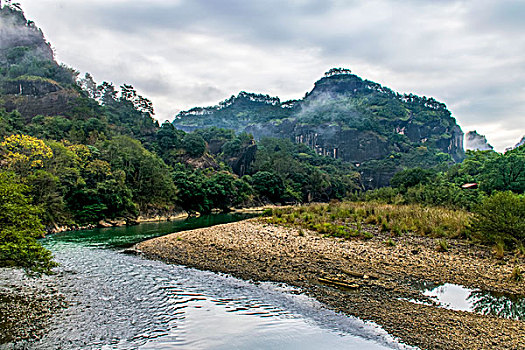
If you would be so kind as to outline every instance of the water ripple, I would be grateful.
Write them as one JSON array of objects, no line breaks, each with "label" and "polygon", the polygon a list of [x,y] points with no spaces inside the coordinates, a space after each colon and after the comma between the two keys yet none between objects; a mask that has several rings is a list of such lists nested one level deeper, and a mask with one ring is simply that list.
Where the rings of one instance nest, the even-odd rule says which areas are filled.
[{"label": "water ripple", "polygon": [[117,250],[83,245],[70,238],[63,241],[55,241],[49,244],[61,266],[54,278],[72,306],[53,318],[46,336],[37,343],[25,344],[23,348],[34,349],[263,349],[372,349],[405,348],[376,326],[326,309],[318,302],[302,294],[295,288],[280,284],[268,283],[251,283],[228,276],[155,261],[146,260],[136,256],[121,254]]}]

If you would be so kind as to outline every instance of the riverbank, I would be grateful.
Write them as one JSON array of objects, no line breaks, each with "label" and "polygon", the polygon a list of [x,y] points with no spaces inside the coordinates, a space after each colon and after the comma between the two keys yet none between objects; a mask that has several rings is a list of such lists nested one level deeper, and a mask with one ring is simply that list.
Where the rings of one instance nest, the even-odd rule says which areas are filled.
[{"label": "riverbank", "polygon": [[52,279],[44,278],[33,278],[26,276],[22,270],[10,268],[0,268],[0,348],[2,348],[2,344],[9,343],[16,340],[19,343],[25,341],[34,341],[40,338],[44,334],[47,322],[54,313],[67,306],[64,298],[59,292]]},{"label": "riverbank", "polygon": [[132,219],[125,219],[123,218],[111,220],[108,219],[99,221],[97,224],[77,225],[52,226],[45,229],[48,234],[54,234],[63,232],[85,230],[89,230],[97,228],[106,228],[113,227],[130,226],[137,225],[141,223],[171,221],[181,219],[189,217],[189,213],[182,212],[171,215],[153,215],[149,216],[145,215]]},{"label": "riverbank", "polygon": [[[241,222],[176,233],[144,242],[135,246],[147,257],[233,275],[247,280],[283,282],[302,288],[305,292],[337,310],[378,324],[405,343],[428,349],[525,349],[525,322],[466,312],[456,311],[405,301],[412,299],[421,299],[423,295],[411,286],[415,281],[429,281],[437,283],[455,283],[470,287],[525,295],[525,284],[511,281],[510,277],[515,264],[497,260],[489,250],[464,244],[459,241],[450,240],[447,252],[437,252],[435,239],[408,235],[393,238],[394,244],[385,244],[385,238],[379,233],[370,240],[348,240],[336,238],[326,238],[312,231],[302,230],[269,224],[265,219],[252,219]],[[521,261],[521,270],[525,269]]]},{"label": "riverbank", "polygon": [[[141,215],[134,219],[126,219],[122,218],[113,220],[102,220],[96,224],[54,226],[45,228],[48,234],[54,234],[62,232],[85,230],[89,230],[97,228],[105,228],[137,225],[143,223],[160,222],[173,221],[188,218],[192,216],[186,212],[180,212],[172,214],[163,214]],[[255,214],[264,212],[264,210],[278,208],[280,206],[272,205],[265,205],[267,206],[262,206],[242,208],[235,208],[231,209],[230,213],[245,214]],[[195,217],[201,216],[201,214],[197,213],[193,215]]]}]

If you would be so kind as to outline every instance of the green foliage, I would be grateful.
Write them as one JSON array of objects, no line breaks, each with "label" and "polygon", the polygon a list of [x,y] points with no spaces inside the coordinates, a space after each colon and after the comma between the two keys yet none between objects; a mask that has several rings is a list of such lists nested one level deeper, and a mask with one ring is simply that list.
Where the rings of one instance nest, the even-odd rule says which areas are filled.
[{"label": "green foliage", "polygon": [[249,184],[233,175],[224,171],[213,173],[179,166],[173,173],[173,179],[178,191],[178,204],[185,210],[191,213],[196,212],[205,213],[209,213],[214,209],[219,209],[225,211],[229,210],[233,206],[238,205],[249,199],[253,192],[252,188]]},{"label": "green foliage", "polygon": [[[365,196],[369,200],[380,200],[389,203],[419,203],[429,205],[438,205],[471,210],[481,202],[485,196],[489,195],[495,191],[504,191],[509,190],[519,194],[525,192],[525,146],[502,154],[492,151],[469,151],[466,158],[462,163],[447,167],[439,167],[430,169],[410,168],[396,173],[391,181],[393,188],[382,188],[372,191],[368,191]],[[464,189],[460,187],[467,183],[479,183],[479,188]]]},{"label": "green foliage", "polygon": [[160,157],[148,151],[136,140],[126,136],[117,136],[111,140],[100,143],[101,158],[109,163],[112,169],[123,171],[125,175],[125,184],[131,191],[133,196],[133,200],[138,203],[141,208],[145,208],[148,203],[154,203],[160,205],[170,205],[174,203],[176,196],[176,189],[171,178],[169,169]]},{"label": "green foliage", "polygon": [[395,188],[399,188],[403,193],[407,188],[422,184],[426,184],[430,182],[435,173],[436,172],[429,169],[424,169],[417,167],[397,172],[391,180],[391,186]]},{"label": "green foliage", "polygon": [[24,122],[22,117],[20,113],[16,111],[11,112],[7,113],[5,109],[0,108],[0,137],[4,137],[15,133],[21,131],[24,127]]},{"label": "green foliage", "polygon": [[383,242],[384,244],[390,247],[393,247],[397,245],[395,241],[393,240],[391,239],[393,238],[390,238]]},{"label": "green foliage", "polygon": [[44,235],[44,230],[39,218],[40,210],[31,204],[29,198],[27,197],[28,187],[16,181],[14,174],[0,172],[0,266],[4,267],[9,266],[21,267],[25,269],[29,272],[38,273],[49,273],[52,267],[57,266],[52,260],[51,253],[41,246],[36,239]]},{"label": "green foliage", "polygon": [[182,147],[190,156],[195,157],[200,157],[205,153],[206,149],[206,143],[203,137],[196,133],[190,133],[185,135],[182,141]]},{"label": "green foliage", "polygon": [[265,171],[261,171],[256,173],[252,176],[252,185],[255,191],[260,195],[265,197],[274,202],[280,201],[286,190],[285,186],[281,178],[277,175],[273,173]]},{"label": "green foliage", "polygon": [[479,181],[481,185],[481,189],[489,194],[495,191],[504,191],[509,190],[515,193],[525,193],[525,146],[521,146],[516,149],[508,151],[503,154],[498,154],[486,160],[482,166],[479,176]]},{"label": "green foliage", "polygon": [[477,206],[474,211],[475,215],[472,221],[471,229],[483,242],[492,243],[502,242],[508,246],[513,246],[525,243],[525,196],[515,194],[509,191],[504,192],[496,192],[492,195],[484,199],[481,205]]},{"label": "green foliage", "polygon": [[523,274],[523,273],[518,265],[516,265],[513,269],[512,273],[511,274],[511,280],[518,282],[522,281],[524,277]]},{"label": "green foliage", "polygon": [[175,125],[186,125],[197,126],[200,128],[208,128],[212,126],[237,131],[242,131],[243,128],[254,122],[265,122],[274,119],[280,119],[291,114],[289,109],[282,108],[279,98],[266,95],[248,93],[243,91],[236,96],[232,96],[215,106],[203,108],[199,107],[179,113],[174,122]]},{"label": "green foliage", "polygon": [[225,142],[221,148],[221,149],[223,153],[226,157],[230,157],[235,156],[241,152],[242,146],[242,142],[240,138],[235,138],[231,140],[226,142]]},{"label": "green foliage", "polygon": [[[517,198],[522,198],[511,193],[523,194],[525,190],[525,146],[502,154],[492,151],[469,151],[465,160],[461,163],[440,171],[415,168],[406,170],[396,174],[392,180],[393,188],[389,187],[367,192],[364,197],[368,200],[378,200],[388,203],[420,204],[473,210],[477,215],[473,228],[479,238],[486,243],[493,243],[501,241],[506,245],[512,245],[523,242],[523,238],[516,236],[521,228],[516,228],[516,220],[523,219],[516,210],[524,210]],[[466,183],[478,183],[480,188],[464,189],[460,186]],[[513,191],[506,194],[499,194],[493,198],[486,198],[492,193],[498,193],[494,191]],[[503,208],[509,208],[509,212],[504,212]]]},{"label": "green foliage", "polygon": [[449,246],[447,240],[445,239],[440,239],[439,241],[438,239],[437,250],[440,252],[447,252],[449,250]]},{"label": "green foliage", "polygon": [[[264,192],[264,196],[275,202],[298,202],[327,201],[331,199],[343,199],[350,193],[359,189],[359,176],[352,165],[331,158],[320,156],[304,144],[295,144],[288,140],[271,138],[267,138],[259,141],[255,161],[250,170],[252,177],[261,172],[269,173],[279,177],[282,182],[284,187],[275,184],[270,193],[261,186],[254,185],[254,189],[259,193],[259,189]],[[264,176],[268,181],[271,177],[266,174]]]},{"label": "green foliage", "polygon": [[227,141],[229,141],[235,138],[235,132],[230,129],[219,128],[214,126],[196,130],[195,133],[201,135],[206,142],[209,143],[219,142],[222,144]]},{"label": "green foliage", "polygon": [[172,124],[166,121],[161,126],[156,133],[156,142],[158,146],[159,153],[163,158],[166,161],[169,156],[169,152],[175,149],[181,148],[182,144],[182,140],[184,136],[184,132],[176,129]]}]

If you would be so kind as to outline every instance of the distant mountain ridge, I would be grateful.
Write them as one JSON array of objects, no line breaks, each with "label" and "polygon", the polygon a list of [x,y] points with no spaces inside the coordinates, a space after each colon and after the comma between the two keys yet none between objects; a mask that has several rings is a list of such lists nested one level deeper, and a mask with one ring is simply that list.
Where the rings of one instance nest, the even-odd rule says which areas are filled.
[{"label": "distant mountain ridge", "polygon": [[387,166],[372,165],[382,175],[365,171],[361,173],[370,177],[369,182],[379,186],[386,185],[394,172],[402,168],[415,165],[417,156],[422,159],[421,166],[432,166],[448,158],[452,161],[459,161],[464,158],[463,141],[463,132],[444,104],[432,98],[420,97],[412,94],[402,95],[378,84],[361,78],[346,69],[332,69],[316,82],[313,90],[307,93],[303,99],[281,102],[279,98],[266,95],[242,92],[212,107],[200,107],[179,113],[173,122],[176,127],[188,131],[213,126],[251,133],[257,139],[268,137],[288,138],[297,143],[306,144],[320,154],[350,162],[362,167],[369,162],[387,159],[397,159]]}]

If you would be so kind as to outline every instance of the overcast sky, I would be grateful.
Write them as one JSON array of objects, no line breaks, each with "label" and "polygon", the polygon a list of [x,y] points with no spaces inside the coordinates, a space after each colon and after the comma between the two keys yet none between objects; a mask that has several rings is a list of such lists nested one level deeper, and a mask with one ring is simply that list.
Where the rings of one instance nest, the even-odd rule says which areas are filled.
[{"label": "overcast sky", "polygon": [[431,96],[446,104],[464,131],[475,130],[487,136],[488,141],[499,151],[518,142],[525,132],[525,0],[439,0],[191,0],[154,0],[144,1],[110,0],[19,0],[29,18],[35,21],[55,48],[58,60],[81,71],[91,73],[97,81],[112,81],[118,86],[123,83],[130,83],[143,95],[153,101],[159,120],[172,119],[177,112],[191,107],[212,105],[242,90],[278,96],[283,100],[301,98],[330,67],[347,67],[363,78],[375,81],[396,91]]}]

